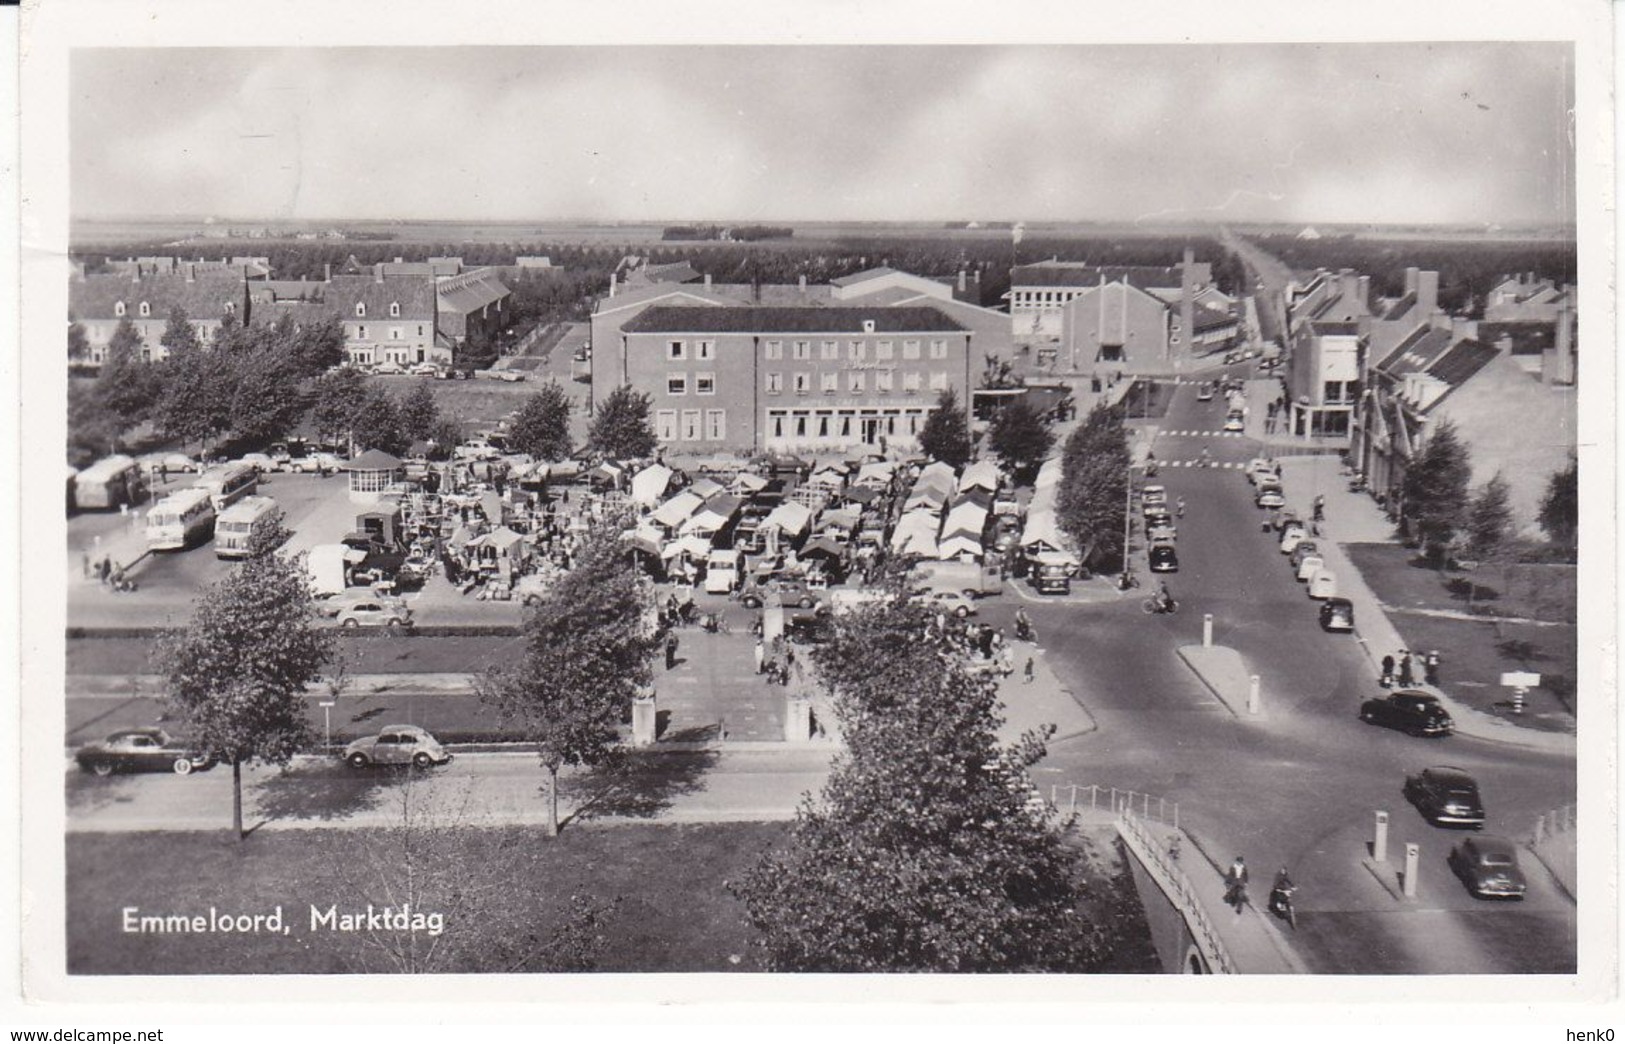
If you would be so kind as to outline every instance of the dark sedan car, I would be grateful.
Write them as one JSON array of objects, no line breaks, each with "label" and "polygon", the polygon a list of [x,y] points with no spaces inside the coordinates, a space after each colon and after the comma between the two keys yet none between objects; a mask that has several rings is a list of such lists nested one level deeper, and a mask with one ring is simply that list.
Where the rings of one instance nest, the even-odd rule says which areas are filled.
[{"label": "dark sedan car", "polygon": [[1527,882],[1519,867],[1516,846],[1506,839],[1487,835],[1467,838],[1452,848],[1448,858],[1449,865],[1471,893],[1478,898],[1500,898],[1523,899],[1527,890]]},{"label": "dark sedan car", "polygon": [[1426,768],[1419,774],[1407,777],[1403,792],[1424,818],[1434,825],[1461,826],[1480,830],[1486,820],[1476,781],[1462,769],[1446,766]]},{"label": "dark sedan car", "polygon": [[1153,572],[1178,572],[1178,557],[1174,547],[1166,544],[1159,544],[1151,547],[1148,553],[1150,569]]},{"label": "dark sedan car", "polygon": [[212,767],[216,761],[213,757],[196,752],[158,728],[137,728],[115,732],[105,739],[82,746],[76,754],[76,761],[83,770],[103,777],[120,771],[167,771],[182,775]]},{"label": "dark sedan car", "polygon": [[1352,602],[1345,598],[1327,598],[1322,604],[1319,613],[1320,626],[1326,631],[1352,631],[1354,627],[1354,608]]},{"label": "dark sedan car", "polygon": [[1365,700],[1359,713],[1362,721],[1400,730],[1416,736],[1448,736],[1454,729],[1453,720],[1436,697],[1423,692],[1402,690],[1385,697]]}]

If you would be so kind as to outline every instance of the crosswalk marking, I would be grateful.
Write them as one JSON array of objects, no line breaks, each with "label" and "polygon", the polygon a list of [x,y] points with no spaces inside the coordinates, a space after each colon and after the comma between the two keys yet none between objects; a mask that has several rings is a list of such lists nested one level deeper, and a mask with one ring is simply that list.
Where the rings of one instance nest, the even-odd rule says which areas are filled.
[{"label": "crosswalk marking", "polygon": [[1242,469],[1244,464],[1237,462],[1208,462],[1205,466],[1199,458],[1194,460],[1168,461],[1158,461],[1159,467],[1181,468],[1179,467],[1194,468],[1206,467],[1214,469]]},{"label": "crosswalk marking", "polygon": [[1159,436],[1182,437],[1201,437],[1234,438],[1246,437],[1244,432],[1209,431],[1205,430],[1161,430]]}]

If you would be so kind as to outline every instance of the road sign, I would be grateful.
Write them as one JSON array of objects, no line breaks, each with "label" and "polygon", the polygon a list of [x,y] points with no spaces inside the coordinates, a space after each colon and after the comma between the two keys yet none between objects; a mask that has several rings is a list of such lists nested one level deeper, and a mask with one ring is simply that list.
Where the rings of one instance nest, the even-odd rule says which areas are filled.
[{"label": "road sign", "polygon": [[1539,686],[1541,682],[1541,674],[1529,672],[1506,672],[1501,675],[1500,684],[1507,687],[1522,688],[1531,688]]}]

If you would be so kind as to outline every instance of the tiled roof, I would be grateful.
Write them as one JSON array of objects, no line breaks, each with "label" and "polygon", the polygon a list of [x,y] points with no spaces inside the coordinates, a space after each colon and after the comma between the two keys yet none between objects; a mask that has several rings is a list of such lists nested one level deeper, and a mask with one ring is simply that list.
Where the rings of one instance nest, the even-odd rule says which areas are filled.
[{"label": "tiled roof", "polygon": [[130,319],[139,318],[139,304],[146,301],[150,308],[150,318],[166,319],[174,306],[181,306],[191,320],[214,320],[224,315],[227,301],[240,311],[244,301],[244,281],[239,273],[217,271],[199,274],[190,282],[182,275],[145,276],[137,282],[128,275],[94,274],[69,282],[69,318],[81,320],[116,319],[115,306],[121,300]]},{"label": "tiled roof", "polygon": [[1478,326],[1478,339],[1485,344],[1496,345],[1505,337],[1511,341],[1511,355],[1538,355],[1556,345],[1556,323],[1549,321],[1528,320],[1523,321],[1481,321]]},{"label": "tiled roof", "polygon": [[696,303],[707,303],[719,305],[820,306],[832,300],[831,287],[826,284],[810,284],[804,291],[794,284],[766,284],[753,288],[751,284],[717,283],[710,286],[690,285],[679,286],[664,283],[652,285],[636,285],[617,291],[614,297],[601,297],[594,308],[594,315],[605,314],[648,301],[680,296]]},{"label": "tiled roof", "polygon": [[1482,369],[1499,354],[1495,348],[1475,340],[1461,340],[1440,355],[1427,370],[1429,374],[1454,387],[1458,387]]},{"label": "tiled roof", "polygon": [[658,265],[652,264],[647,265],[633,274],[649,282],[664,283],[684,283],[693,281],[701,278],[701,274],[685,261]]},{"label": "tiled roof", "polygon": [[1451,343],[1449,331],[1433,327],[1422,327],[1406,338],[1383,360],[1378,364],[1378,368],[1396,378],[1409,374],[1428,370],[1449,347]]},{"label": "tiled roof", "polygon": [[1054,262],[1014,267],[1011,271],[1011,287],[1088,287],[1097,285],[1103,280],[1108,283],[1124,281],[1142,289],[1150,287],[1177,287],[1182,285],[1181,269],[1177,267],[1129,266],[1099,266]]},{"label": "tiled roof", "polygon": [[1390,305],[1381,318],[1386,321],[1394,321],[1404,318],[1418,302],[1414,293],[1408,293]]},{"label": "tiled roof", "polygon": [[871,321],[876,333],[963,331],[964,327],[933,307],[754,307],[722,308],[655,306],[642,313],[622,328],[627,333],[667,332],[698,333],[863,333],[865,321]]},{"label": "tiled roof", "polygon": [[845,287],[854,285],[891,274],[895,274],[899,271],[886,266],[879,266],[846,276],[830,279],[830,284],[837,287]]},{"label": "tiled roof", "polygon": [[[388,276],[381,282],[371,275],[336,275],[328,282],[315,281],[263,280],[248,283],[255,307],[275,306],[279,312],[284,307],[300,305],[317,306],[344,319],[386,320],[391,319],[432,320],[435,315],[432,280],[423,276]],[[365,304],[365,316],[356,316],[356,303]],[[390,315],[390,304],[399,304],[399,315]]]},{"label": "tiled roof", "polygon": [[1312,334],[1323,336],[1340,336],[1357,335],[1359,331],[1359,323],[1344,321],[1313,321],[1310,325]]},{"label": "tiled roof", "polygon": [[509,296],[510,290],[489,269],[482,269],[436,282],[435,287],[441,309],[468,314]]},{"label": "tiled roof", "polygon": [[1200,331],[1238,324],[1236,317],[1201,304],[1195,303],[1193,313],[1193,323],[1196,331]]}]

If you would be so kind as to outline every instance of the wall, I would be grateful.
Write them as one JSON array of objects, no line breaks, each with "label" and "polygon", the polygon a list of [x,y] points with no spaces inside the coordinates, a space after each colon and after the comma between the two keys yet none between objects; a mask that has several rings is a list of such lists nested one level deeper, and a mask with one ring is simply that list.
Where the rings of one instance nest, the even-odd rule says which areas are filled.
[{"label": "wall", "polygon": [[[1172,366],[1168,353],[1169,308],[1150,295],[1121,283],[1112,283],[1085,292],[1066,306],[1061,362],[1072,370],[1083,373],[1134,373],[1157,372]],[[1123,361],[1097,360],[1103,342],[1123,345]]]}]

